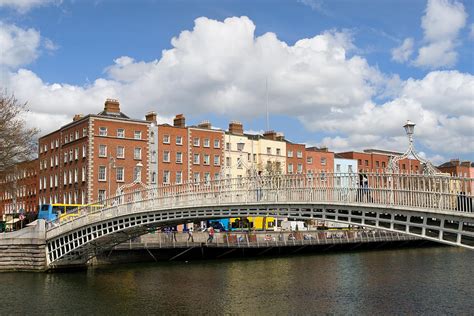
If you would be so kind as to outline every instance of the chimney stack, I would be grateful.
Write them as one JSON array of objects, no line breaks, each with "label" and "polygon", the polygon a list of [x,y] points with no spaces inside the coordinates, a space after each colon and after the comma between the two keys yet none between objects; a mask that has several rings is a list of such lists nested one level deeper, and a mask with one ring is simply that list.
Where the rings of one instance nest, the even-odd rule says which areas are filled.
[{"label": "chimney stack", "polygon": [[241,122],[235,121],[231,121],[229,124],[229,133],[239,135],[243,135],[243,126]]},{"label": "chimney stack", "polygon": [[276,140],[277,134],[275,131],[271,130],[272,131],[268,131],[264,132],[263,136],[265,139]]},{"label": "chimney stack", "polygon": [[185,116],[184,118],[183,114],[177,114],[174,119],[173,124],[175,127],[179,127],[184,128],[185,126]]},{"label": "chimney stack", "polygon": [[155,123],[156,125],[157,121],[157,113],[153,111],[148,113],[145,116],[145,120],[149,122]]},{"label": "chimney stack", "polygon": [[276,140],[279,141],[284,141],[284,134],[282,133],[276,133]]},{"label": "chimney stack", "polygon": [[116,99],[106,99],[104,107],[104,111],[107,113],[120,113],[120,105],[118,100]]},{"label": "chimney stack", "polygon": [[203,121],[200,123],[198,125],[199,128],[210,129],[211,129],[211,125],[210,121],[206,121],[208,120],[204,121]]},{"label": "chimney stack", "polygon": [[81,114],[76,114],[75,116],[74,114],[73,121],[73,122],[77,121],[83,118],[83,115]]}]

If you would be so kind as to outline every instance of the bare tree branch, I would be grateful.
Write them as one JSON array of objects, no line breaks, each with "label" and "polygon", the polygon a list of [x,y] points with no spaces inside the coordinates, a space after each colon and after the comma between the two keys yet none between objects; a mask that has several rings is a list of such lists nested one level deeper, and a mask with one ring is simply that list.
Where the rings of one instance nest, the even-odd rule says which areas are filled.
[{"label": "bare tree branch", "polygon": [[36,137],[39,131],[37,128],[30,128],[25,120],[24,116],[28,111],[26,103],[22,104],[17,100],[13,94],[8,94],[5,89],[0,91],[0,172],[4,171],[16,163],[30,159],[37,154],[37,141]]}]

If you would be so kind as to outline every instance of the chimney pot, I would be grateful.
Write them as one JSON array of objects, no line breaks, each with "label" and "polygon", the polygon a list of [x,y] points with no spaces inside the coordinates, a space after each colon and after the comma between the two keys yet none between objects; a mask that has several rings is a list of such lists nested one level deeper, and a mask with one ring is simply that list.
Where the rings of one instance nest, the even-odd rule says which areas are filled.
[{"label": "chimney pot", "polygon": [[83,118],[83,115],[81,114],[76,114],[75,116],[74,114],[73,120],[74,122],[79,120]]},{"label": "chimney pot", "polygon": [[120,104],[118,100],[116,99],[106,99],[104,106],[104,111],[107,113],[120,113]]},{"label": "chimney pot", "polygon": [[241,122],[237,121],[231,121],[229,124],[229,133],[239,135],[243,135],[243,125]]},{"label": "chimney pot", "polygon": [[152,111],[152,112],[147,113],[145,116],[145,120],[149,122],[155,123],[156,125],[157,121],[157,113]]}]

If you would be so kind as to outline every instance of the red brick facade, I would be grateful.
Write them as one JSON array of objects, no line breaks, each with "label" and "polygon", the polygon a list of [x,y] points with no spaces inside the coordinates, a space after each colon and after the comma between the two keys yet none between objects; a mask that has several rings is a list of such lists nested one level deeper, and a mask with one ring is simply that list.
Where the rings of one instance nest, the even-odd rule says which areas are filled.
[{"label": "red brick facade", "polygon": [[112,100],[106,100],[104,111],[96,115],[89,115],[85,117],[76,116],[73,122],[39,139],[39,204],[47,203],[87,204],[114,195],[116,191],[121,185],[133,182],[135,173],[140,170],[142,182],[147,183],[149,151],[148,153],[149,128],[150,122],[130,119],[120,112],[118,101]]},{"label": "red brick facade", "polygon": [[327,172],[334,172],[334,153],[329,151],[325,148],[308,147],[310,148],[306,148],[306,168],[307,172],[317,173],[322,171]]},{"label": "red brick facade", "polygon": [[287,141],[286,142],[286,169],[287,167],[286,174],[299,174],[306,173],[307,169],[306,168],[306,149],[304,144],[297,144]]},{"label": "red brick facade", "polygon": [[[19,163],[12,168],[0,174],[0,220],[2,220],[4,214],[9,214],[16,213],[22,210],[25,212],[36,212],[38,205],[37,193],[38,177],[38,159]],[[16,197],[16,205],[14,205],[14,197]]]},{"label": "red brick facade", "polygon": [[[358,152],[351,151],[353,152],[348,152],[338,153],[338,156],[349,159],[356,159],[358,162],[358,171],[375,172],[383,173],[388,166],[388,164],[391,156],[397,155],[399,153],[390,153],[388,152],[384,154],[380,151]],[[400,172],[407,173],[410,169],[412,173],[417,173],[421,172],[420,165],[420,161],[413,159],[404,159],[399,162],[399,168]]]},{"label": "red brick facade", "polygon": [[158,185],[169,184],[180,184],[186,182],[188,178],[188,132],[185,127],[173,126],[166,124],[158,126],[158,133],[157,137],[158,147],[158,153],[157,158],[158,168],[157,183]]},{"label": "red brick facade", "polygon": [[220,130],[214,130],[209,127],[188,127],[189,137],[188,143],[189,153],[189,169],[188,180],[193,181],[213,180],[220,177],[221,167],[223,163],[223,153],[224,131]]}]

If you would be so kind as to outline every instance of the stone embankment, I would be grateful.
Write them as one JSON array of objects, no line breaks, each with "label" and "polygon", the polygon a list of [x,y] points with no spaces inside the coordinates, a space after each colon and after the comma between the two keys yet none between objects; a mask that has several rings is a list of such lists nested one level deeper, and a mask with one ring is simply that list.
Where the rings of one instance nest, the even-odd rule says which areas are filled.
[{"label": "stone embankment", "polygon": [[37,221],[35,226],[29,226],[23,229],[14,232],[4,233],[0,233],[0,272],[11,271],[44,271],[47,269],[46,258],[45,232],[46,233],[44,220]]}]

